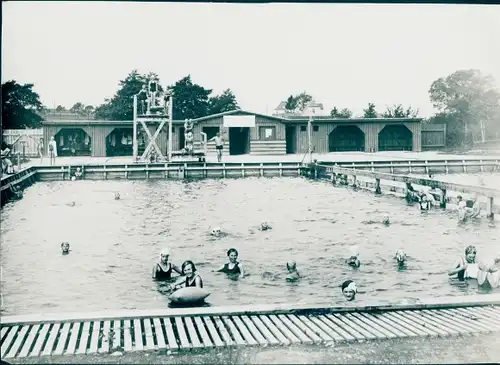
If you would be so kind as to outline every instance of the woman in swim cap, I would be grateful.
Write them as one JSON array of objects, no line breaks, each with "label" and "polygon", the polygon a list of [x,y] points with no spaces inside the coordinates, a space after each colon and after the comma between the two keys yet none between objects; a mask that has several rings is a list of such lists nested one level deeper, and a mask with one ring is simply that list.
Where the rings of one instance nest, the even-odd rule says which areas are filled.
[{"label": "woman in swim cap", "polygon": [[466,279],[477,279],[479,270],[479,268],[476,262],[476,257],[477,251],[475,246],[469,245],[465,250],[465,256],[460,258],[456,263],[453,268],[448,273],[449,276],[457,275],[458,279],[462,281]]},{"label": "woman in swim cap", "polygon": [[344,296],[347,301],[351,301],[354,300],[357,292],[357,288],[356,283],[352,280],[348,280],[344,281],[341,287],[343,296]]},{"label": "woman in swim cap", "polygon": [[197,273],[195,265],[192,261],[188,260],[183,263],[181,268],[182,274],[185,276],[182,280],[171,286],[171,290],[176,290],[185,287],[192,287],[203,288],[203,281],[200,275]]},{"label": "woman in swim cap", "polygon": [[172,271],[176,271],[178,274],[182,275],[182,271],[174,264],[169,262],[170,251],[167,247],[160,252],[159,261],[154,265],[152,273],[152,278],[158,280],[167,280],[171,279],[172,275]]},{"label": "woman in swim cap", "polygon": [[225,264],[220,268],[215,271],[220,272],[221,272],[232,275],[239,275],[244,276],[244,272],[243,267],[241,263],[237,261],[239,255],[237,250],[235,248],[231,248],[227,251],[227,255],[229,259],[229,262]]}]

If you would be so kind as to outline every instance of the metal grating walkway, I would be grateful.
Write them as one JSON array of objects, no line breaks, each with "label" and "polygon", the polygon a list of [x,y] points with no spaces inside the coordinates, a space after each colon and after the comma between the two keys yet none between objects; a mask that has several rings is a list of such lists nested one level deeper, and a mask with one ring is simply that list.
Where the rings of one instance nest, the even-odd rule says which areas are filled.
[{"label": "metal grating walkway", "polygon": [[1,357],[5,359],[43,356],[108,353],[116,349],[125,351],[180,350],[234,346],[255,346],[328,343],[332,342],[432,336],[451,336],[463,334],[488,333],[500,331],[500,306],[488,306],[466,307],[450,309],[415,309],[329,312],[312,314],[280,313],[263,314],[159,316],[125,319],[60,321],[24,324],[1,324]]}]

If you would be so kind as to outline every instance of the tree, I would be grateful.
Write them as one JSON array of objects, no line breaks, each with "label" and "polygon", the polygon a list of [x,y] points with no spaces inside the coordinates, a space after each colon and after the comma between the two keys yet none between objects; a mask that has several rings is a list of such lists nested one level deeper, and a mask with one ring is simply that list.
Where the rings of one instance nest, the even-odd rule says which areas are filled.
[{"label": "tree", "polygon": [[440,113],[452,116],[447,119],[447,131],[457,139],[452,144],[469,144],[475,139],[485,140],[497,133],[500,126],[498,122],[500,115],[500,93],[494,86],[495,81],[491,76],[482,74],[479,70],[470,69],[457,71],[444,78],[439,78],[432,83],[429,90],[430,100]]},{"label": "tree", "polygon": [[286,112],[290,113],[297,114],[301,113],[305,108],[307,104],[313,100],[312,96],[308,94],[305,91],[301,93],[294,96],[292,95],[291,94],[287,100],[285,107]]},{"label": "tree", "polygon": [[112,99],[106,99],[104,104],[98,106],[95,110],[95,114],[99,119],[114,120],[133,120],[133,96],[139,93],[143,85],[147,85],[151,81],[156,81],[159,86],[159,91],[163,90],[160,84],[159,78],[157,74],[151,72],[146,75],[142,75],[136,70],[132,70],[125,79],[119,82],[120,87]]},{"label": "tree", "polygon": [[369,103],[367,109],[363,109],[364,114],[363,117],[364,118],[377,118],[378,116],[378,115],[375,109],[375,104],[371,103]]},{"label": "tree", "polygon": [[63,106],[59,105],[56,107],[56,111],[59,112],[66,111],[66,108]]},{"label": "tree", "polygon": [[209,114],[216,114],[220,113],[234,110],[239,109],[239,107],[235,96],[231,89],[225,89],[222,94],[214,96],[209,98]]},{"label": "tree", "polygon": [[78,114],[82,114],[84,111],[85,106],[80,102],[78,102],[74,104],[70,109],[71,112],[74,113]]},{"label": "tree", "polygon": [[289,113],[293,113],[297,108],[297,101],[293,95],[290,95],[287,100],[285,106],[285,111]]},{"label": "tree", "polygon": [[393,107],[387,107],[385,112],[383,114],[382,112],[382,117],[387,118],[417,118],[419,113],[419,111],[414,109],[410,106],[406,109],[400,104],[396,105],[391,106]]},{"label": "tree", "polygon": [[173,119],[178,120],[193,119],[209,115],[210,106],[209,97],[212,91],[211,89],[206,89],[199,85],[192,82],[190,74],[175,83],[167,88],[173,92],[174,101],[173,106]]},{"label": "tree", "polygon": [[2,84],[2,129],[9,129],[37,128],[41,126],[42,117],[37,113],[43,110],[43,106],[37,93],[32,90],[34,84],[28,84],[20,85],[14,80],[10,80]]},{"label": "tree", "polygon": [[329,115],[333,118],[343,118],[348,119],[352,117],[352,111],[347,108],[343,108],[343,109],[339,111],[335,106],[331,111]]}]

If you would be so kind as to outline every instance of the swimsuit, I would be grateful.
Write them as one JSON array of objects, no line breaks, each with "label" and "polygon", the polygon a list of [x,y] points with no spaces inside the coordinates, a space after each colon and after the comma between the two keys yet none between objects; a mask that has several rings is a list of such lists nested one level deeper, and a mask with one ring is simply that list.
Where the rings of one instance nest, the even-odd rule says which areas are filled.
[{"label": "swimsuit", "polygon": [[[191,282],[190,283],[189,278],[186,277],[186,280],[185,287],[196,287],[196,277],[199,277],[199,275],[195,275],[195,276]],[[200,287],[203,288],[203,282],[200,276]]]},{"label": "swimsuit", "polygon": [[[169,262],[167,271],[164,271],[161,265],[159,264],[157,264],[157,266],[156,279],[161,280],[166,280],[171,278],[172,270],[172,266]],[[159,271],[158,269],[159,267]]]},{"label": "swimsuit", "polygon": [[240,274],[241,272],[240,267],[239,269],[239,264],[237,261],[231,270],[229,267],[229,263],[226,263],[221,271],[227,274]]}]

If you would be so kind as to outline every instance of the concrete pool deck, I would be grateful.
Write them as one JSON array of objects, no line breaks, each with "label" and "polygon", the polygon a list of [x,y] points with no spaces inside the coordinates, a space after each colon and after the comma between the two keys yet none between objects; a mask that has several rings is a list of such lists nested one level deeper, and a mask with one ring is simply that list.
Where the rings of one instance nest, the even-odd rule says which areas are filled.
[{"label": "concrete pool deck", "polygon": [[[483,159],[500,159],[500,155],[466,155],[444,154],[436,152],[396,152],[379,152],[375,153],[355,152],[343,152],[323,154],[313,154],[313,159],[326,162],[374,161],[407,160],[444,160]],[[222,162],[233,162],[237,163],[254,162],[308,162],[308,156],[303,154],[289,154],[285,155],[264,155],[260,156],[252,155],[225,156]],[[100,164],[108,163],[111,164],[120,164],[133,163],[132,157],[90,157],[83,156],[79,157],[57,157],[56,165]],[[26,167],[37,165],[50,166],[50,161],[46,156],[40,165],[40,158],[33,158],[27,163],[21,166]],[[217,162],[216,155],[208,154],[205,162]]]}]

